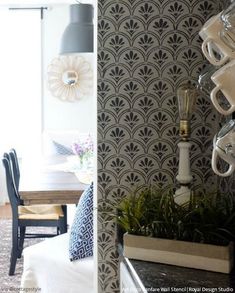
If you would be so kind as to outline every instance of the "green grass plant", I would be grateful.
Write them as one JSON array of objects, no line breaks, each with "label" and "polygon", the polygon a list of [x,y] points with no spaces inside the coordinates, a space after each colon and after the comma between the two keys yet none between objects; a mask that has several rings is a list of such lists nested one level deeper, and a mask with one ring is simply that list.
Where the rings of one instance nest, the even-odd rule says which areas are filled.
[{"label": "green grass plant", "polygon": [[131,234],[153,237],[172,239],[195,242],[222,245],[227,245],[230,241],[234,241],[235,237],[235,201],[233,197],[229,195],[224,195],[217,192],[197,195],[191,195],[189,202],[183,205],[178,205],[174,200],[173,192],[150,187],[139,192],[135,192],[121,202],[118,208],[118,216],[117,221],[122,230]]}]

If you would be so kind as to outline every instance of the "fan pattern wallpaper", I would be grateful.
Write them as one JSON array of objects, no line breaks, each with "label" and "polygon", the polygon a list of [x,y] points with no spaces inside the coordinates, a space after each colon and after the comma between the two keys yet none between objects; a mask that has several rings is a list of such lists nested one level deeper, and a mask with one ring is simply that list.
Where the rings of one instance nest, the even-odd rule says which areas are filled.
[{"label": "fan pattern wallpaper", "polygon": [[[109,213],[99,213],[98,220],[99,288],[100,292],[119,293],[118,274],[118,255],[116,249],[116,229],[112,216],[107,215],[113,211],[115,206],[133,190],[143,185],[156,184],[163,186],[177,187],[176,176],[178,169],[178,161],[179,121],[176,91],[180,84],[188,80],[196,82],[201,71],[207,64],[201,52],[201,42],[198,32],[207,19],[219,11],[219,3],[213,0],[183,0],[179,1],[163,0],[119,0],[114,1],[106,0],[99,0],[98,45],[98,166],[98,206]],[[211,104],[209,97],[201,95],[197,101],[197,106],[192,118],[192,137],[191,160],[194,187],[204,186],[211,189],[217,186],[218,180],[211,168],[212,138],[219,128],[219,116]]]}]

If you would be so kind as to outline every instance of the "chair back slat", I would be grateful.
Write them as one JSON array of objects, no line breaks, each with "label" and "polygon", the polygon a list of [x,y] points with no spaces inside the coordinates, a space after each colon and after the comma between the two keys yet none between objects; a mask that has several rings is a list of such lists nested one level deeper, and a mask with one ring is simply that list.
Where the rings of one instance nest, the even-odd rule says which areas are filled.
[{"label": "chair back slat", "polygon": [[16,190],[12,174],[11,165],[7,157],[8,154],[4,154],[4,156],[2,160],[4,168],[5,168],[6,180],[7,189],[8,195],[11,205],[13,213],[18,213],[18,205],[20,205],[20,199],[17,190]]},{"label": "chair back slat", "polygon": [[15,149],[11,149],[9,153],[10,160],[12,169],[13,177],[15,185],[17,192],[19,189],[20,173],[19,165],[18,160],[18,159]]}]

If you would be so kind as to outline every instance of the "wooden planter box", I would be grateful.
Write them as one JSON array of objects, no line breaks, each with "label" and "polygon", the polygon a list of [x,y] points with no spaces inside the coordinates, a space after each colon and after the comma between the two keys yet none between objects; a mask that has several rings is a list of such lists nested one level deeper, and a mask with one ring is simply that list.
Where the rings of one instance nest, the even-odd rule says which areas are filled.
[{"label": "wooden planter box", "polygon": [[225,273],[229,273],[233,266],[233,243],[231,243],[227,246],[221,246],[182,241],[163,239],[132,235],[126,233],[124,236],[124,256],[134,259],[149,261],[186,267],[205,270]]}]

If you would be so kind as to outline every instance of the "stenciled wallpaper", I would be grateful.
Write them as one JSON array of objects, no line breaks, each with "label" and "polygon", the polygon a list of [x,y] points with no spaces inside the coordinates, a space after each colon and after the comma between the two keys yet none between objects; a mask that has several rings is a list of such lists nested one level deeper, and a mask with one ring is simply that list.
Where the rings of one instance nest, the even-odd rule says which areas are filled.
[{"label": "stenciled wallpaper", "polygon": [[[106,210],[107,214],[99,213],[98,221],[99,292],[119,293],[118,274],[118,255],[116,249],[116,228],[111,214],[115,206],[134,189],[139,188],[143,185],[157,184],[161,186],[176,186],[176,176],[178,169],[178,161],[179,121],[176,91],[180,84],[188,80],[196,82],[201,71],[207,63],[204,59],[201,50],[201,41],[198,34],[199,30],[208,18],[219,11],[219,1],[193,0],[174,1],[170,0],[114,0],[99,0],[98,11],[99,16],[98,27],[98,167],[98,205],[100,209]],[[194,187],[202,186],[207,189],[216,187],[218,180],[211,168],[211,161],[212,139],[219,126],[218,122],[219,116],[212,106],[209,97],[203,95],[198,98],[196,108],[192,118],[192,136],[191,161]]]}]

